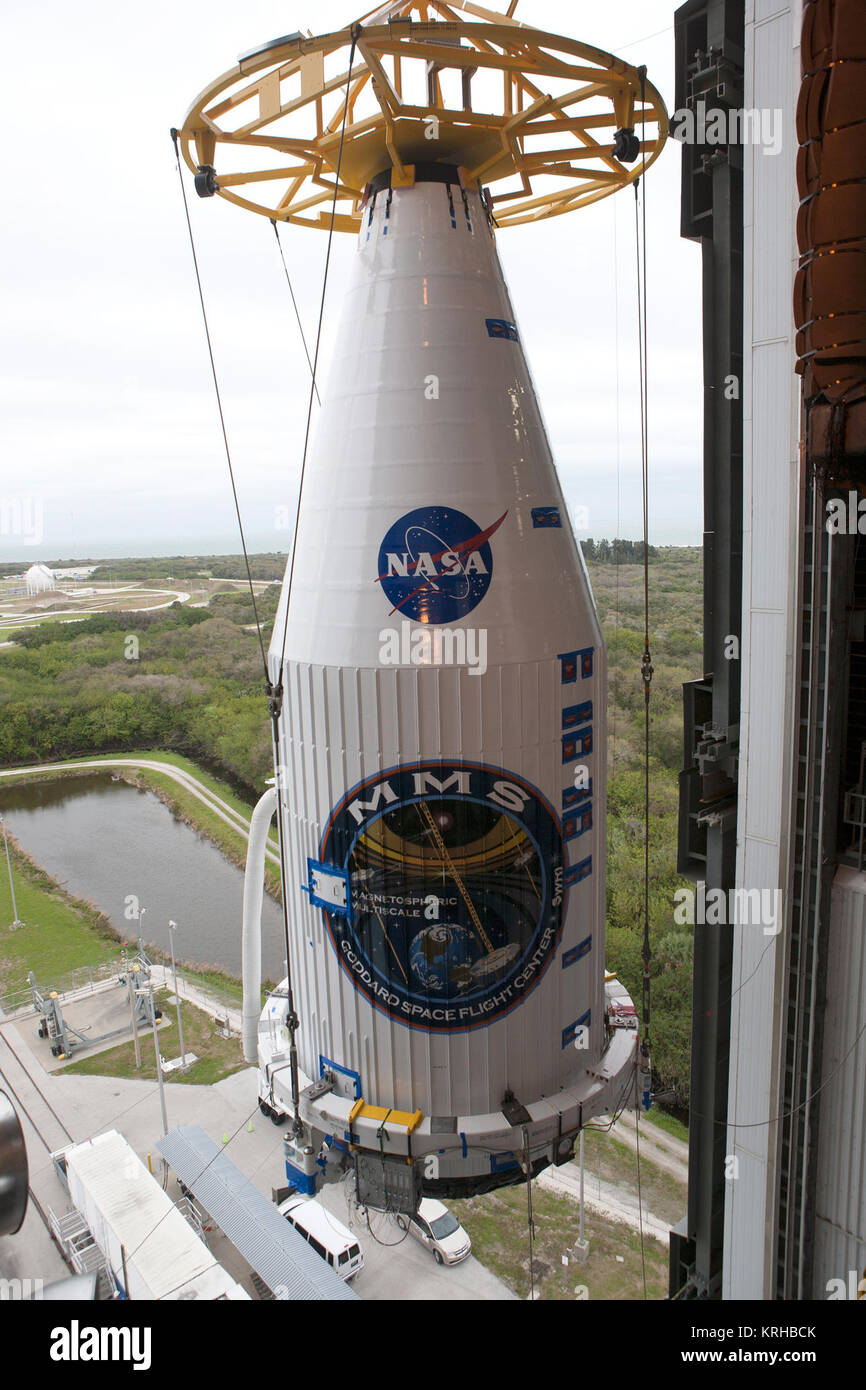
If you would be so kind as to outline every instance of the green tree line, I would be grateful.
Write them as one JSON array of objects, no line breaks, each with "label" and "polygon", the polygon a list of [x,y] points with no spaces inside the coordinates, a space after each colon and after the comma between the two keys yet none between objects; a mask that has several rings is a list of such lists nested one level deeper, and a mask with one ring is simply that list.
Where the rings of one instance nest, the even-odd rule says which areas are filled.
[{"label": "green tree line", "polygon": [[[590,538],[581,542],[581,548],[587,564],[594,563],[600,564],[643,563],[644,555],[644,544],[642,540],[635,541],[617,538],[611,541],[604,538],[598,541]],[[647,557],[652,560],[658,556],[658,549],[650,544],[647,548]]]},{"label": "green tree line", "polygon": [[[8,766],[141,748],[181,751],[229,778],[253,800],[272,773],[271,738],[260,655],[250,595],[241,591],[214,596],[205,610],[179,605],[149,613],[105,613],[74,623],[46,623],[21,634],[0,655],[0,764]],[[650,586],[650,641],[654,668],[650,706],[650,926],[653,1060],[657,1086],[674,1091],[681,1106],[688,1104],[692,933],[673,921],[674,892],[683,882],[676,873],[677,773],[682,764],[682,683],[701,675],[701,550],[667,548],[654,555]],[[607,961],[639,1003],[644,892],[643,785],[644,694],[640,671],[644,627],[642,562],[622,558],[616,566],[596,554],[589,557],[590,578],[608,646],[608,804]],[[267,636],[277,606],[276,586],[256,598]],[[137,638],[137,659],[129,659],[129,636]],[[176,561],[147,561],[165,576],[165,566]]]},{"label": "green tree line", "polygon": [[[257,637],[248,627],[254,620],[250,597],[242,592],[215,596],[207,610],[176,604],[155,613],[105,613],[74,623],[47,623],[16,636],[16,645],[4,651],[0,671],[0,697],[4,713],[0,725],[0,762],[6,766],[145,747],[179,751],[210,764],[256,796],[272,771],[270,728],[264,694],[264,676]],[[277,588],[256,600],[267,634],[276,606]]]}]

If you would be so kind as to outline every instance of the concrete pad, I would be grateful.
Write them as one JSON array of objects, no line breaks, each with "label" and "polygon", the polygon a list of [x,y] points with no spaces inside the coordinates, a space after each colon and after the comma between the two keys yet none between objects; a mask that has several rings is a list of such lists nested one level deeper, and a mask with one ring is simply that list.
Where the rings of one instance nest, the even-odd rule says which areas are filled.
[{"label": "concrete pad", "polygon": [[439,1266],[431,1253],[410,1234],[401,1230],[392,1216],[371,1212],[369,1222],[357,1212],[354,1203],[347,1202],[347,1193],[353,1190],[345,1181],[322,1188],[316,1200],[357,1235],[363,1251],[365,1263],[362,1271],[352,1282],[352,1289],[364,1300],[409,1301],[517,1300],[517,1295],[472,1256],[452,1267]]},{"label": "concrete pad", "polygon": [[[43,1067],[49,1072],[60,1071],[70,1063],[81,1060],[122,1044],[133,1039],[129,1007],[125,987],[114,983],[107,988],[98,989],[68,1000],[61,1000],[62,1016],[68,1028],[100,1040],[89,1043],[83,1042],[70,1031],[70,1041],[73,1045],[73,1052],[65,1058],[52,1057],[50,1040],[39,1038],[38,1031],[41,1015],[31,1014],[18,1025]],[[150,1042],[151,1052],[153,1048],[152,1025],[139,1024],[139,1038],[143,1048]],[[169,1024],[171,1020],[164,1018],[158,1025],[158,1029]]]},{"label": "concrete pad", "polygon": [[193,1052],[185,1052],[183,1056],[179,1056],[169,1060],[164,1060],[162,1066],[163,1076],[169,1075],[173,1072],[179,1070],[185,1070],[199,1060],[197,1055]]}]

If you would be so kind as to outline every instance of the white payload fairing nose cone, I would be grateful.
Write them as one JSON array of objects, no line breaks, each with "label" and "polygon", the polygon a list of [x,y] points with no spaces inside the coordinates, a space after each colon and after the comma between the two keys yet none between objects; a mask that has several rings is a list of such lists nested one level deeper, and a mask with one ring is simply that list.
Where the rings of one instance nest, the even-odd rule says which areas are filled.
[{"label": "white payload fairing nose cone", "polygon": [[[385,116],[347,132],[344,173],[350,183],[381,149],[381,164],[364,177],[349,224],[358,229],[355,262],[302,492],[297,533],[269,652],[270,680],[282,693],[276,751],[279,818],[285,851],[290,964],[302,1085],[299,1115],[310,1129],[356,1149],[423,1162],[426,1190],[469,1193],[511,1178],[519,1164],[561,1161],[588,1117],[617,1107],[635,1086],[636,1035],[607,1025],[604,970],[606,665],[600,625],[553,462],[515,314],[498,260],[491,200],[465,166],[470,146],[494,178],[521,164],[525,134],[507,141],[502,132],[549,114],[573,136],[572,93],[527,104],[515,87],[503,117],[480,117],[471,105],[464,63],[462,119],[447,111],[427,69],[442,124],[439,143],[425,144],[416,119],[399,125],[400,42],[412,56],[436,24],[352,30]],[[273,1000],[262,1015],[257,1046],[267,1100],[288,1111],[284,1018]],[[228,108],[229,73],[192,110],[184,133],[209,167],[216,118]],[[614,72],[611,125],[634,117],[635,69],[563,39],[566,53]],[[525,201],[523,221],[601,196],[629,173],[602,150],[604,170],[582,192]],[[506,25],[446,24],[434,50],[436,71],[464,61],[458,31],[483,30],[508,49]],[[278,44],[266,60],[310,83],[315,49],[295,35],[278,43],[304,50],[293,65]],[[520,27],[520,57],[543,71],[553,37]],[[262,129],[278,110],[271,72],[240,92],[259,97]],[[277,206],[288,221],[312,219],[295,179]],[[317,146],[334,168],[337,134],[333,120]],[[264,212],[232,191],[242,176],[234,174],[224,196]],[[544,156],[561,178],[563,150]],[[398,138],[415,142],[395,164]],[[591,73],[558,60],[562,75]],[[249,58],[251,74],[262,68],[264,50]],[[513,81],[514,55],[503,58],[507,83]],[[664,110],[652,88],[661,138]],[[381,65],[392,55],[393,86]]]},{"label": "white payload fairing nose cone", "polygon": [[[376,180],[365,204],[357,253],[302,499],[285,649],[280,750],[282,807],[290,853],[289,885],[301,1067],[314,1078],[323,1057],[357,1079],[365,1101],[394,1110],[457,1118],[496,1113],[509,1092],[525,1105],[562,1091],[596,1064],[604,1046],[605,650],[586,574],[556,474],[486,207],[477,191],[463,189],[456,167],[416,166],[414,187],[391,189],[388,177]],[[286,619],[287,585],[277,615],[270,655],[276,685]]]}]

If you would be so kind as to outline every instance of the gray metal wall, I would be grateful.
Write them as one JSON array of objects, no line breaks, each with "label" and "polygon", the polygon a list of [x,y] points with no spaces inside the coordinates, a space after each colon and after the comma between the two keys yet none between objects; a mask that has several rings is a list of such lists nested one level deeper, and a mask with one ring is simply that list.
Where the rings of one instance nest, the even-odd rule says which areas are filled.
[{"label": "gray metal wall", "polygon": [[[784,135],[780,154],[766,154],[755,144],[744,150],[744,481],[742,681],[737,862],[737,887],[786,888],[788,877],[791,789],[794,748],[793,705],[799,638],[796,622],[801,490],[799,455],[799,379],[795,375],[791,293],[796,265],[795,105],[799,82],[800,0],[747,0],[744,106],[782,110]],[[766,1122],[779,1113],[779,1075],[782,1038],[781,980],[786,963],[787,914],[783,929],[775,939],[753,925],[735,927],[727,1152],[738,1160],[726,1189],[723,1298],[770,1299],[775,1246],[776,1202],[776,1126]]]}]

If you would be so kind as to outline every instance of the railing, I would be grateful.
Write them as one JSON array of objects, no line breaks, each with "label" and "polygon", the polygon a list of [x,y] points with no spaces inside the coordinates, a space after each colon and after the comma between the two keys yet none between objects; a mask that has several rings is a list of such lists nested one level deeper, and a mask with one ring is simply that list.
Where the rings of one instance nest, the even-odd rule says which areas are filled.
[{"label": "railing", "polygon": [[[73,995],[95,991],[96,987],[117,977],[128,968],[128,960],[122,957],[89,966],[78,967],[49,982],[37,981],[36,988],[44,995],[55,991],[62,1001]],[[193,1003],[197,1001],[216,1006],[224,1016],[242,1013],[242,999],[185,966],[179,966],[177,972],[178,983],[183,996]],[[30,984],[26,983],[0,994],[0,1012],[8,1017],[32,1007],[32,992]],[[164,971],[164,986],[171,989],[173,982],[170,964],[160,960],[156,967]]]},{"label": "railing", "polygon": [[176,1208],[181,1214],[202,1242],[207,1245],[206,1231],[211,1229],[210,1225],[206,1224],[207,1218],[191,1197],[181,1197],[175,1204]]},{"label": "railing", "polygon": [[97,1274],[97,1297],[103,1301],[116,1297],[115,1281],[105,1254],[96,1242],[83,1215],[76,1209],[59,1217],[49,1206],[48,1214],[51,1231],[60,1248],[67,1263],[78,1274]]},{"label": "railing", "polygon": [[[123,957],[89,966],[78,967],[49,983],[36,982],[37,989],[43,994],[55,991],[61,999],[83,991],[92,993],[97,985],[111,979],[126,969],[126,961]],[[27,983],[0,995],[0,1010],[7,1016],[33,1004],[31,985]]]},{"label": "railing", "polygon": [[[183,997],[194,1003],[198,1000],[218,1007],[225,1016],[242,1013],[242,1000],[236,996],[189,971],[185,966],[177,970],[178,981]],[[170,966],[165,969],[165,985],[170,988],[173,984]]]}]

